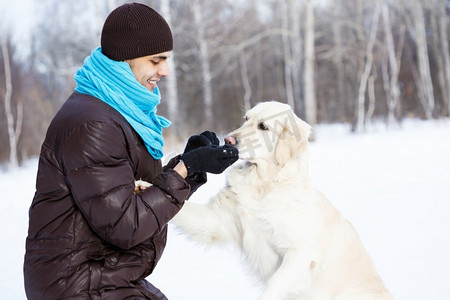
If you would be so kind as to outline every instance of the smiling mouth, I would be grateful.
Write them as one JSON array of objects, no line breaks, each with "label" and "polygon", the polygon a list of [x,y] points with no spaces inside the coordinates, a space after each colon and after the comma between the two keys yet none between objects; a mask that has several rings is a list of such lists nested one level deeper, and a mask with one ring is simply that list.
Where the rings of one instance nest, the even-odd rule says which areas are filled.
[{"label": "smiling mouth", "polygon": [[157,84],[157,80],[152,80],[148,79],[147,82],[148,83],[152,85],[156,85]]}]

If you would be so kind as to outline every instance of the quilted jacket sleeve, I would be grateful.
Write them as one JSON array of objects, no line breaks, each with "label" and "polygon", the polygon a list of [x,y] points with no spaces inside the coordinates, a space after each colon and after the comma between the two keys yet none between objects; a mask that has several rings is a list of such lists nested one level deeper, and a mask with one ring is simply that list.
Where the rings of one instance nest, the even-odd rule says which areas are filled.
[{"label": "quilted jacket sleeve", "polygon": [[190,191],[189,184],[175,171],[168,169],[161,173],[150,188],[137,194],[134,193],[134,174],[128,160],[126,141],[120,127],[106,122],[90,122],[76,128],[65,142],[62,155],[67,182],[76,204],[93,230],[104,240],[122,249],[129,249],[147,240],[161,229],[181,208]]}]

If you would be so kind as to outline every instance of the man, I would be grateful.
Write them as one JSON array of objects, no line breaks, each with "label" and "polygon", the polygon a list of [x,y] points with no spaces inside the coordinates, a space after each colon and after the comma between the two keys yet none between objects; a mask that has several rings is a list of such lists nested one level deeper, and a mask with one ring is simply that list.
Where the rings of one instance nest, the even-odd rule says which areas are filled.
[{"label": "man", "polygon": [[[29,225],[24,266],[25,289],[28,299],[166,299],[162,292],[144,279],[153,271],[164,250],[167,234],[167,223],[181,208],[184,202],[206,179],[206,172],[221,173],[238,158],[238,150],[229,146],[220,146],[216,135],[210,131],[190,137],[183,154],[173,159],[163,168],[161,163],[163,142],[162,131],[171,122],[155,113],[161,97],[156,83],[168,74],[167,61],[173,47],[172,35],[168,24],[156,11],[145,5],[134,3],[120,6],[109,14],[102,30],[101,47],[94,50],[75,75],[76,91],[69,97],[51,122],[41,150],[35,195],[29,213]],[[153,184],[145,190],[135,191],[135,181],[141,179]]]}]

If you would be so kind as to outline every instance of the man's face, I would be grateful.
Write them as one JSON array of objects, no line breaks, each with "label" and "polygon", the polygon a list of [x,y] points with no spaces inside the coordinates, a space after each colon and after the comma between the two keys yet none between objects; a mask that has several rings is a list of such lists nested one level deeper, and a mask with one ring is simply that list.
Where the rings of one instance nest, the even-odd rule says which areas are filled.
[{"label": "man's face", "polygon": [[171,51],[142,57],[140,57],[124,61],[129,64],[132,71],[138,82],[148,89],[148,90],[153,91],[161,77],[165,77],[168,76],[168,65],[167,60],[170,56]]}]

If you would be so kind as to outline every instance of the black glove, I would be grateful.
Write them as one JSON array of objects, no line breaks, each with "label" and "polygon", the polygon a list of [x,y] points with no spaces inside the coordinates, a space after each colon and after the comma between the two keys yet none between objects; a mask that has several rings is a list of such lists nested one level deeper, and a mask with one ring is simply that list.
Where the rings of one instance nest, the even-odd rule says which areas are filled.
[{"label": "black glove", "polygon": [[197,148],[185,153],[181,157],[181,159],[184,163],[188,171],[188,176],[198,172],[207,172],[211,173],[218,174],[222,173],[225,169],[234,163],[239,157],[237,148],[228,145],[220,146],[213,145],[209,146],[204,146]]},{"label": "black glove", "polygon": [[214,132],[209,131],[205,131],[200,134],[191,136],[188,140],[186,146],[184,150],[184,154],[196,148],[204,146],[219,145],[219,140]]},{"label": "black glove", "polygon": [[[194,149],[204,146],[219,145],[219,140],[214,132],[209,131],[205,131],[200,134],[191,136],[188,140],[185,148],[183,153],[186,153]],[[207,176],[206,172],[196,172],[198,173],[193,173],[189,175],[186,179],[191,186],[191,191],[195,189],[193,184],[204,184],[207,180]]]}]

